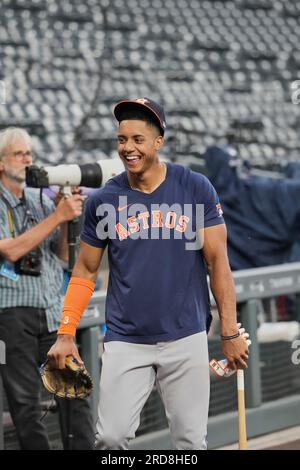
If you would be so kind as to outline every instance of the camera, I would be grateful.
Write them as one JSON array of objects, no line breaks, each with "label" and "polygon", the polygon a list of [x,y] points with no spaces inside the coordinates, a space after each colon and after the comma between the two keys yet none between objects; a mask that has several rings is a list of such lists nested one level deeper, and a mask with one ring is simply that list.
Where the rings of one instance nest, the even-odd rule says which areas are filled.
[{"label": "camera", "polygon": [[74,164],[66,164],[54,166],[40,167],[33,165],[26,168],[26,186],[38,188],[48,187],[52,185],[58,185],[63,187],[70,186],[83,186],[93,188],[98,188],[102,186],[112,177],[124,171],[124,166],[122,162],[119,158],[114,158],[110,159],[102,159],[95,163],[84,164],[80,165]]},{"label": "camera", "polygon": [[15,270],[17,274],[36,276],[40,276],[41,272],[42,260],[42,253],[40,249],[36,248],[28,253],[24,256],[16,263]]}]

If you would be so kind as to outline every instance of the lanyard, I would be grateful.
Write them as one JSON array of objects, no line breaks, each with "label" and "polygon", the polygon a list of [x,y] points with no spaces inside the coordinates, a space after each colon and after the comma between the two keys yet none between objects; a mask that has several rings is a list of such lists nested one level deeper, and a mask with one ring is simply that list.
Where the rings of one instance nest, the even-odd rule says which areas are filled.
[{"label": "lanyard", "polygon": [[10,231],[13,238],[15,238],[15,231],[13,222],[13,218],[12,214],[11,209],[10,207],[7,207],[7,212],[9,224]]}]

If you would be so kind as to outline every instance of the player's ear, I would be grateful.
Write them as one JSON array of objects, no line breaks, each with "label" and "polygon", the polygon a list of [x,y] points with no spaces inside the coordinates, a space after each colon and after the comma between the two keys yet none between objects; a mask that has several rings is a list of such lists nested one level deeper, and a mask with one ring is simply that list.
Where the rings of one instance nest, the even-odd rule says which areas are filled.
[{"label": "player's ear", "polygon": [[162,136],[158,136],[157,138],[156,136],[155,143],[155,150],[158,151],[160,149],[164,142],[164,140]]}]

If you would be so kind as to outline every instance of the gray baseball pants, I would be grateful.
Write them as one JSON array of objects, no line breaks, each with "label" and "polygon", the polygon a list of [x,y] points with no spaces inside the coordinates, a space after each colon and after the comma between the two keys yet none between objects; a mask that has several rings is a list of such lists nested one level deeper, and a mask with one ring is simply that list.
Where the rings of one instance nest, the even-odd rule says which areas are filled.
[{"label": "gray baseball pants", "polygon": [[102,370],[100,384],[100,399],[98,413],[96,444],[96,449],[128,449],[129,440],[135,437],[135,433],[139,425],[141,411],[151,392],[155,381],[164,405],[173,443],[176,449],[185,449],[204,450],[208,447],[206,441],[209,399],[209,374],[207,336],[205,331],[175,341],[161,342],[154,344],[137,344],[115,341],[105,343],[102,359]]}]

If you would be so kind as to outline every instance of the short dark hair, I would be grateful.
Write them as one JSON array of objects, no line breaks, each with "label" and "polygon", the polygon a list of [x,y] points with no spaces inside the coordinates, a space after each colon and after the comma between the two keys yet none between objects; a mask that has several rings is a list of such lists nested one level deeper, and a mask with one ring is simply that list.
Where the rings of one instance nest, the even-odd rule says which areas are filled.
[{"label": "short dark hair", "polygon": [[140,120],[145,122],[150,126],[158,131],[159,135],[163,135],[161,128],[158,122],[155,118],[152,113],[148,112],[146,111],[148,110],[124,110],[121,114],[119,119],[119,123],[120,123],[124,120]]}]

